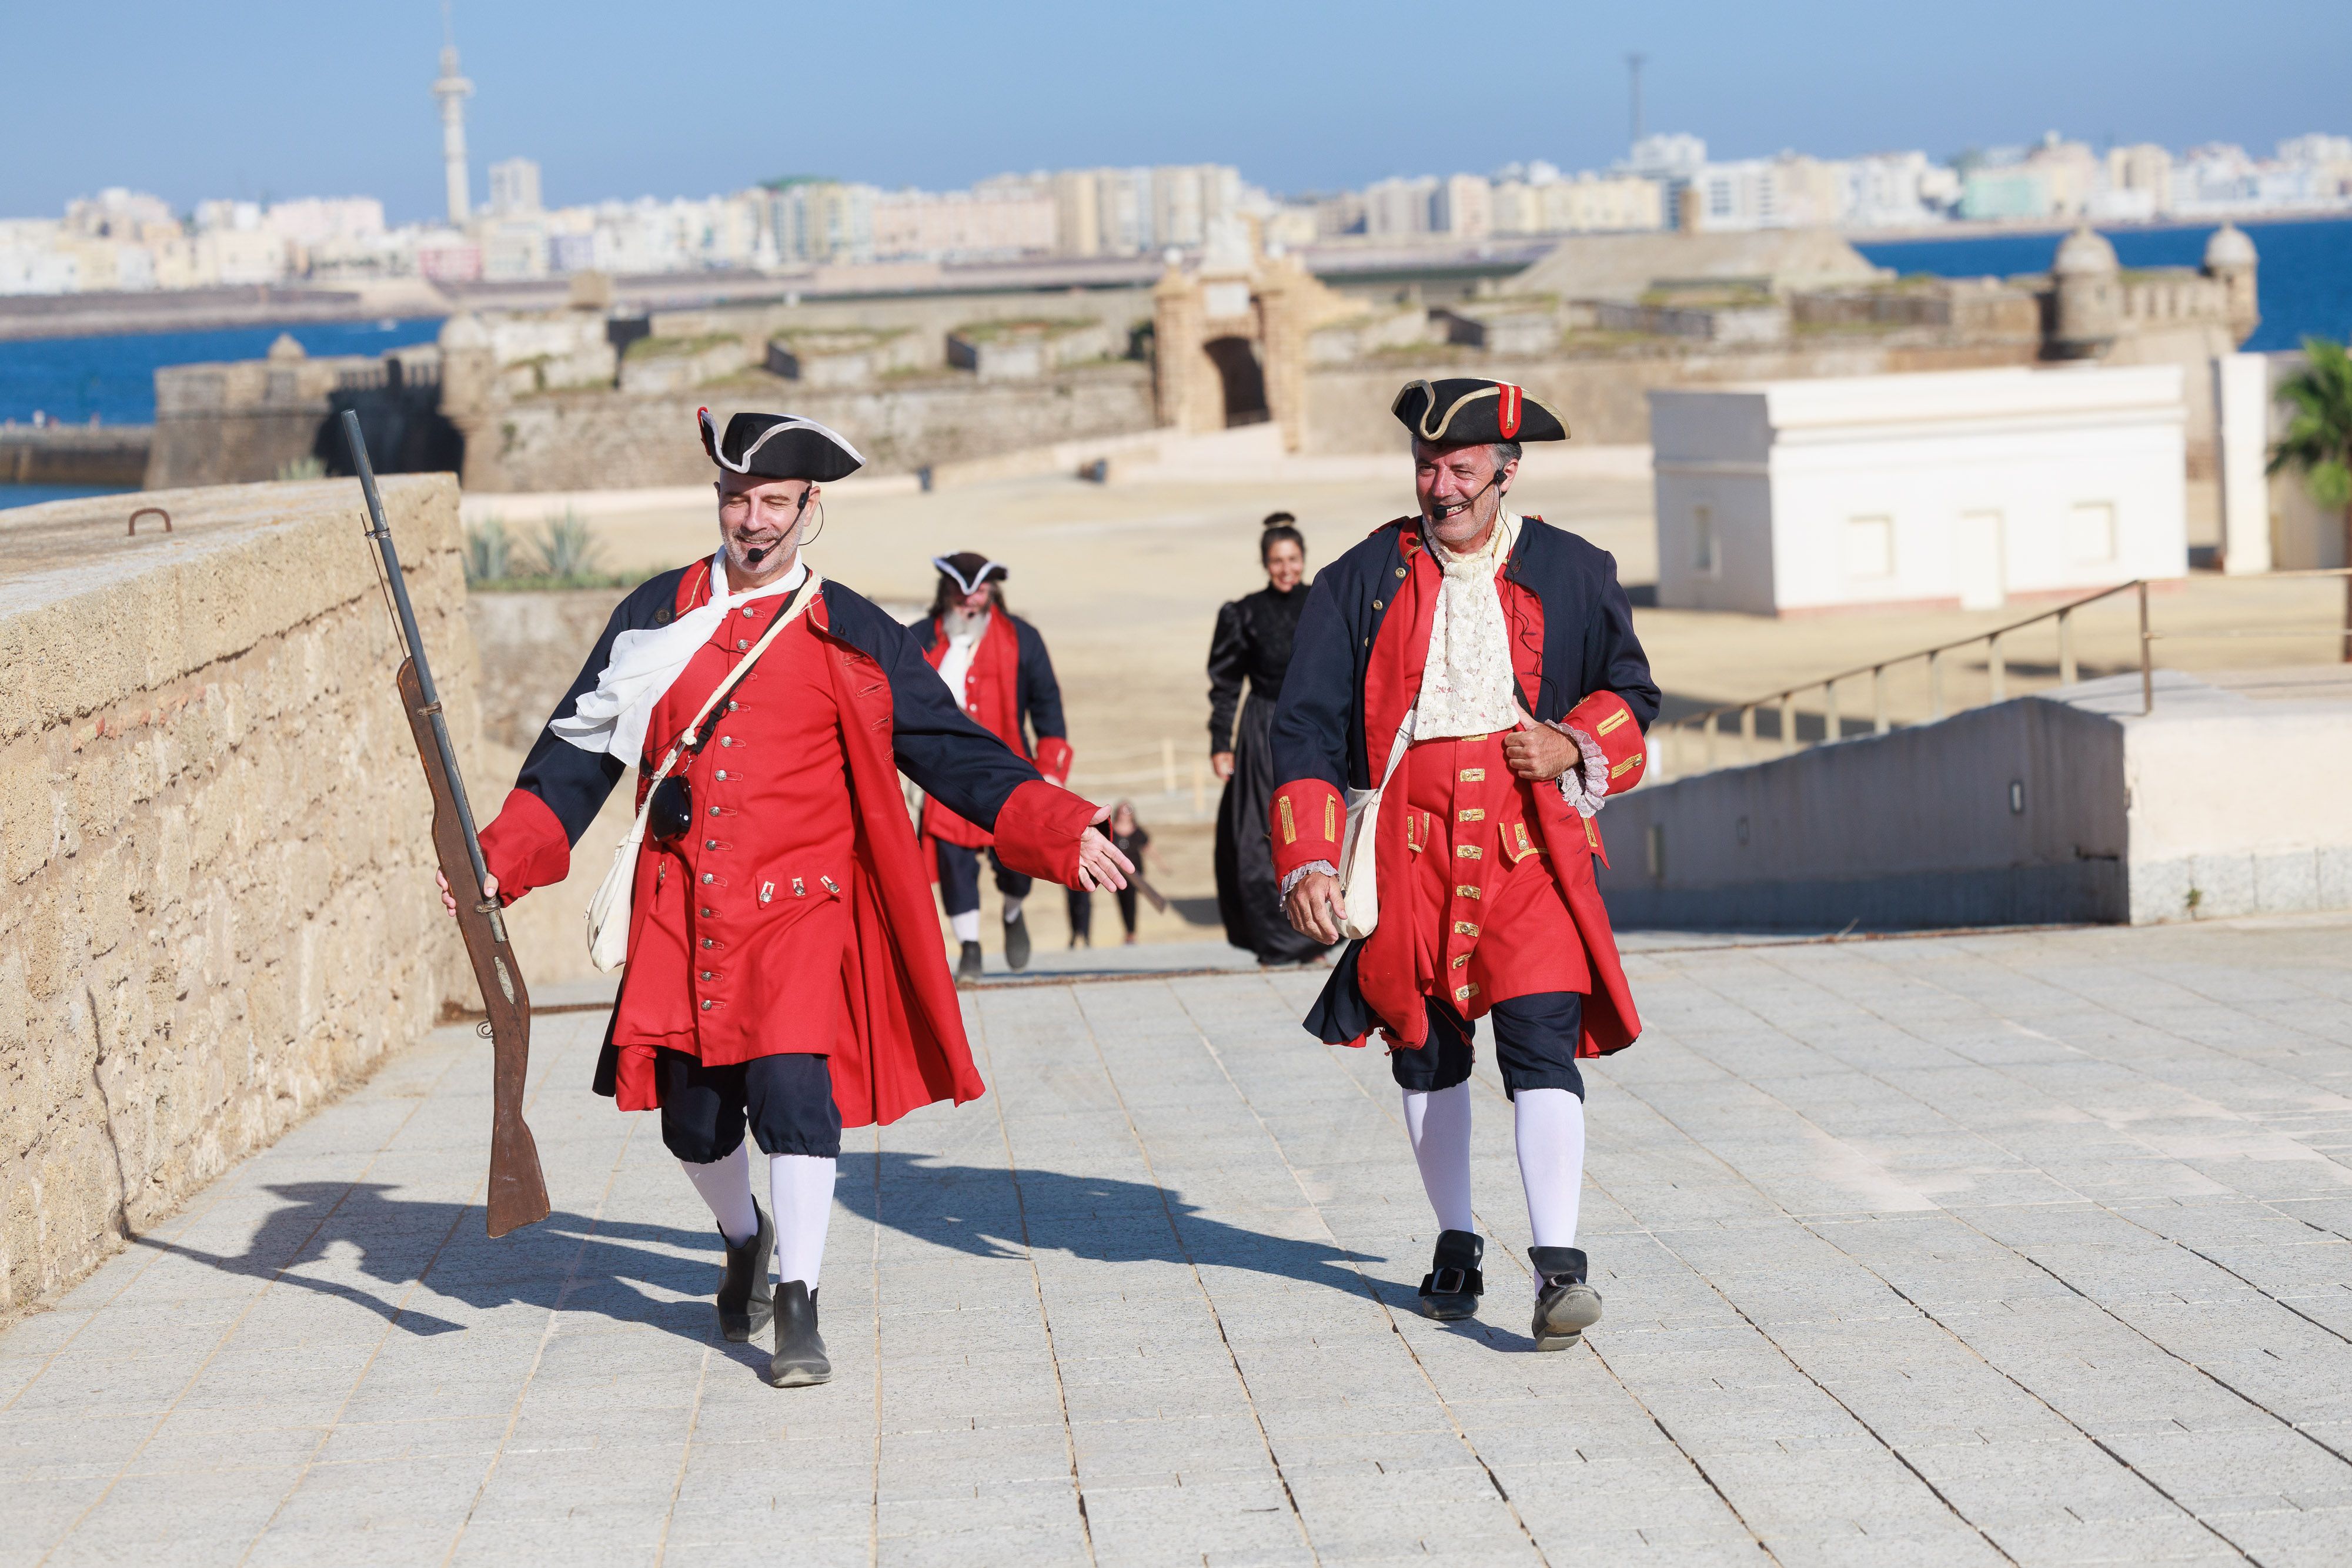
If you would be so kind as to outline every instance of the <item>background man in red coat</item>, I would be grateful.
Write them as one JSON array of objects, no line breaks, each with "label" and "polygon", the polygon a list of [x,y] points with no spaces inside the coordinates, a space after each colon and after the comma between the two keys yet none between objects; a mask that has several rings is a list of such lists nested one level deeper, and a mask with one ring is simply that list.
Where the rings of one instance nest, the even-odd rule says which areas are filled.
[{"label": "background man in red coat", "polygon": [[1287,915],[1298,931],[1328,943],[1340,936],[1339,866],[1347,801],[1381,792],[1370,855],[1379,894],[1378,925],[1346,952],[1306,1023],[1326,1041],[1359,1044],[1376,1028],[1387,1041],[1418,1166],[1442,1230],[1420,1292],[1423,1312],[1440,1320],[1471,1316],[1483,1289],[1483,1248],[1469,1202],[1470,1078],[1476,1019],[1491,1019],[1500,1078],[1514,1104],[1516,1140],[1533,1238],[1536,1348],[1573,1345],[1601,1311],[1575,1238],[1584,1145],[1580,1058],[1627,1046],[1640,1030],[1591,867],[1601,844],[1591,820],[1609,793],[1632,788],[1641,777],[1643,730],[1659,702],[1609,554],[1506,504],[1524,441],[1566,440],[1565,423],[1509,383],[1461,378],[1410,383],[1392,408],[1412,434],[1418,513],[1385,525],[1318,575],[1303,609],[1271,737],[1277,780],[1269,829]]},{"label": "background man in red coat", "polygon": [[[976,551],[932,559],[940,576],[929,618],[914,628],[915,639],[964,714],[1035,765],[1049,782],[1066,782],[1072,761],[1059,689],[1044,640],[1034,626],[1004,609],[1002,586],[1010,570]],[[962,816],[935,797],[923,805],[920,831],[932,853],[944,911],[960,945],[957,984],[974,985],[981,977],[979,866],[981,851],[989,850],[1003,905],[1006,964],[1015,971],[1024,968],[1033,949],[1023,907],[1033,879],[997,851],[989,829]]]},{"label": "background man in red coat", "polygon": [[[924,868],[897,782],[899,770],[992,834],[1003,863],[1076,887],[1121,886],[1129,865],[1093,826],[1108,813],[1043,780],[1030,762],[962,715],[897,621],[800,559],[800,542],[820,518],[820,486],[862,465],[850,443],[813,420],[739,413],[721,437],[704,410],[700,434],[716,465],[720,549],[709,559],[652,578],[625,599],[530,753],[500,815],[481,832],[489,894],[508,901],[566,877],[571,850],[628,767],[635,766],[648,829],[636,860],[628,957],[596,1085],[626,1110],[658,1109],[664,1141],[712,1210],[727,1250],[717,1310],[725,1337],[744,1342],[774,1321],[771,1382],[788,1386],[829,1379],[815,1299],[843,1127],[885,1123],[936,1100],[970,1101],[983,1092],[939,946]],[[746,1129],[767,1158],[772,1217],[751,1197]],[[690,732],[696,739],[646,805],[647,780]],[[697,728],[720,682],[750,664]]]}]

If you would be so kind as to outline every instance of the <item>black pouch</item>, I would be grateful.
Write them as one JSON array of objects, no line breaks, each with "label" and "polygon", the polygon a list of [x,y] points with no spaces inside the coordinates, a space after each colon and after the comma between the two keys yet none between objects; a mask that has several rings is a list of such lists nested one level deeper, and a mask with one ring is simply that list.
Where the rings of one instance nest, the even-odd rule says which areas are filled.
[{"label": "black pouch", "polygon": [[689,780],[684,774],[673,773],[663,779],[654,790],[647,806],[647,831],[657,842],[667,843],[686,834],[691,828],[693,821],[693,804]]}]

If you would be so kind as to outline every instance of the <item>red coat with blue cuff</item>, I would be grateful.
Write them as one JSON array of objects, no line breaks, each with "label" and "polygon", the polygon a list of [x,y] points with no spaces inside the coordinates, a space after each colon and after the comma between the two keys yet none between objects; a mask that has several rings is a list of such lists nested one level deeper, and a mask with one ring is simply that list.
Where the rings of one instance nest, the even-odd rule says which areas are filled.
[{"label": "red coat with blue cuff", "polygon": [[[1277,787],[1268,824],[1279,876],[1318,861],[1339,863],[1346,790],[1378,786],[1395,734],[1418,700],[1443,572],[1423,544],[1418,517],[1387,523],[1318,574],[1302,612],[1271,739]],[[1660,701],[1611,556],[1575,535],[1528,516],[1497,580],[1521,706],[1538,721],[1569,723],[1594,737],[1608,758],[1611,794],[1638,783],[1645,758],[1643,734]],[[1419,928],[1454,918],[1442,905],[1422,906],[1414,859],[1431,828],[1426,812],[1406,809],[1402,767],[1378,819],[1374,851],[1382,912],[1371,936],[1349,946],[1305,1023],[1323,1040],[1360,1045],[1376,1028],[1407,1049],[1425,1044],[1432,933]],[[1500,838],[1501,860],[1542,853],[1557,877],[1591,974],[1579,1054],[1596,1055],[1631,1044],[1641,1027],[1592,870],[1603,850],[1594,821],[1580,815],[1549,782],[1529,790],[1533,821],[1487,824]],[[1523,992],[1507,976],[1456,1002],[1464,1018],[1480,1017],[1494,998]]]},{"label": "red coat with blue cuff", "polygon": [[[998,606],[992,611],[957,696],[964,714],[1035,765],[1044,777],[1058,784],[1067,779],[1073,761],[1058,685],[1044,640],[1034,627]],[[974,850],[988,847],[993,841],[991,832],[932,797],[923,803],[922,835]],[[935,672],[942,664],[950,645],[940,616],[914,626],[913,638]],[[1036,737],[1034,749],[1028,737],[1033,729]]]},{"label": "red coat with blue cuff", "polygon": [[[628,1111],[655,1107],[654,1051],[675,1049],[718,1065],[784,1052],[825,1054],[845,1126],[886,1123],[934,1100],[969,1101],[982,1092],[941,948],[926,869],[897,781],[899,771],[992,833],[1000,854],[1019,871],[1067,884],[1076,881],[1079,842],[1095,808],[1042,779],[1034,766],[960,712],[909,633],[893,618],[841,584],[825,581],[799,622],[782,632],[704,727],[705,745],[678,764],[692,790],[694,828],[668,845],[646,837],[635,868],[629,955],[599,1085]],[[621,761],[542,731],[499,817],[480,833],[486,858],[507,902],[566,877],[571,851],[625,771]],[[652,771],[716,685],[763,635],[793,596],[756,598],[729,614],[655,706],[638,770],[639,804]],[[709,601],[709,563],[703,562],[652,579],[624,600],[557,712],[563,714],[597,684],[619,632],[663,625]]]}]

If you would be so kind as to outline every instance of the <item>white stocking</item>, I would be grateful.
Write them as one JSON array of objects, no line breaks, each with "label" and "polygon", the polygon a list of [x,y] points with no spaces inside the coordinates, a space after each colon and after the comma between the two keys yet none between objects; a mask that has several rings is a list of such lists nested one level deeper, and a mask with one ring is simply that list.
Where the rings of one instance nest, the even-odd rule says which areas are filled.
[{"label": "white stocking", "polygon": [[1005,925],[1012,925],[1020,919],[1025,896],[1005,895],[1003,899],[1003,917]]},{"label": "white stocking", "polygon": [[826,1232],[834,1199],[836,1161],[833,1158],[789,1155],[771,1155],[771,1186],[773,1214],[778,1232],[778,1282],[803,1281],[814,1292],[817,1287]]},{"label": "white stocking", "polygon": [[1520,1089],[1515,1100],[1515,1137],[1534,1242],[1537,1247],[1573,1248],[1577,1230],[1585,1144],[1583,1103],[1573,1092],[1563,1088]]},{"label": "white stocking", "polygon": [[1471,1199],[1470,1164],[1471,1109],[1467,1081],[1447,1089],[1430,1092],[1403,1090],[1402,1098],[1407,1131],[1429,1201],[1442,1228],[1468,1231],[1475,1229]]},{"label": "white stocking", "polygon": [[950,915],[950,925],[958,943],[975,943],[980,939],[980,916],[977,909]]},{"label": "white stocking", "polygon": [[681,1160],[681,1167],[710,1209],[729,1244],[739,1247],[754,1239],[758,1231],[757,1214],[748,1183],[748,1157],[745,1145],[740,1144],[732,1153],[717,1161],[700,1165]]}]

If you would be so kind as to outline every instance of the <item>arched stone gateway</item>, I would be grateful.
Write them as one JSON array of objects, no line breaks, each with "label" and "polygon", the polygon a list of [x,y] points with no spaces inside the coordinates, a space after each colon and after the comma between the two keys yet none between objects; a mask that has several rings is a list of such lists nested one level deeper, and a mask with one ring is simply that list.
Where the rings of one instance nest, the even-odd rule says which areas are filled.
[{"label": "arched stone gateway", "polygon": [[1173,262],[1154,290],[1155,386],[1160,423],[1189,432],[1209,433],[1236,425],[1271,421],[1280,427],[1286,451],[1298,451],[1305,436],[1307,335],[1337,301],[1294,257],[1264,254],[1249,220],[1233,217],[1213,223],[1203,252],[1192,271]]},{"label": "arched stone gateway", "polygon": [[1204,350],[1216,368],[1222,386],[1223,424],[1227,428],[1267,422],[1269,418],[1265,375],[1251,342],[1244,337],[1231,336],[1215,339],[1204,345]]}]

